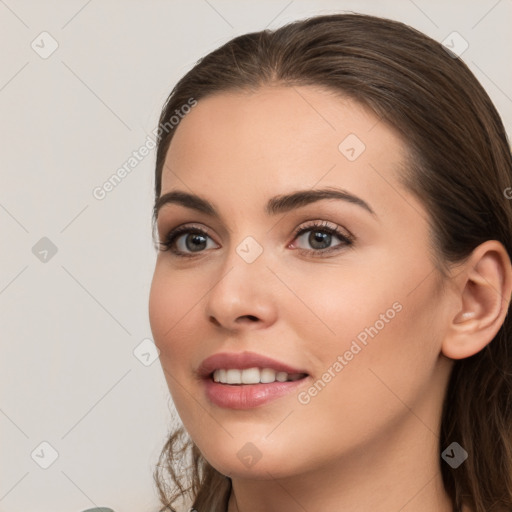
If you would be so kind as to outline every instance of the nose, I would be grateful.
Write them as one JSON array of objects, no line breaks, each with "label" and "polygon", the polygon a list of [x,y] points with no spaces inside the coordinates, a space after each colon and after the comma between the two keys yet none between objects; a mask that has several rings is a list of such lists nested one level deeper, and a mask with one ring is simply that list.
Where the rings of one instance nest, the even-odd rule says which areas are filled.
[{"label": "nose", "polygon": [[213,286],[207,296],[205,312],[209,321],[215,325],[233,331],[244,329],[256,329],[268,327],[275,322],[277,309],[276,304],[278,281],[266,265],[265,259],[262,254],[254,261],[250,263],[243,260],[233,248],[233,252],[226,260],[219,278]]}]

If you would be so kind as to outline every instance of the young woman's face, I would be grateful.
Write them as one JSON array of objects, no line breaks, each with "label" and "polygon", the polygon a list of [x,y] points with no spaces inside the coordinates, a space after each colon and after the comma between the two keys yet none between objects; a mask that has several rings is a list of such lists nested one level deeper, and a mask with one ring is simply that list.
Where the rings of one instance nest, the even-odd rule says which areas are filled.
[{"label": "young woman's face", "polygon": [[[185,427],[207,460],[221,473],[235,477],[274,478],[300,474],[349,462],[378,470],[380,463],[402,446],[435,446],[442,399],[452,362],[439,353],[446,319],[438,278],[429,251],[427,215],[422,204],[398,183],[398,174],[405,161],[405,148],[396,132],[358,104],[313,87],[265,87],[254,92],[228,92],[202,99],[180,123],[169,148],[162,177],[162,196],[172,191],[201,197],[202,202],[169,197],[158,213],[158,235],[162,243],[174,228],[185,227],[168,249],[158,254],[149,303],[150,323],[171,395]],[[274,360],[219,359],[203,366],[203,361],[216,354],[237,355],[250,353]],[[319,199],[313,195],[320,190],[336,192],[338,197]],[[235,384],[237,378],[263,380],[260,384]],[[204,200],[210,203],[216,214],[204,207]],[[305,194],[294,199],[285,199],[299,192]],[[240,368],[268,369],[244,372]]]}]

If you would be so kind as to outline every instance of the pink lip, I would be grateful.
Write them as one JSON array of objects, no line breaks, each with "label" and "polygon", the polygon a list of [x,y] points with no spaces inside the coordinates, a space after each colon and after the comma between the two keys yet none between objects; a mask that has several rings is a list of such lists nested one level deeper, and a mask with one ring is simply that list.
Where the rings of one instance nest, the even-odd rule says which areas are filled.
[{"label": "pink lip", "polygon": [[198,368],[198,373],[200,377],[205,378],[209,377],[216,369],[245,369],[257,367],[260,368],[269,368],[279,372],[285,372],[289,374],[294,373],[307,373],[305,370],[294,368],[281,362],[253,352],[246,351],[241,353],[218,353],[205,359]]},{"label": "pink lip", "polygon": [[198,368],[198,374],[203,379],[207,398],[214,404],[220,407],[234,409],[248,409],[260,406],[287,394],[295,390],[300,386],[304,385],[306,378],[294,381],[284,382],[276,382],[264,384],[238,385],[221,384],[213,381],[212,374],[216,369],[244,369],[257,367],[262,368],[270,368],[278,372],[285,372],[289,374],[300,373],[308,374],[307,372],[253,352],[244,352],[242,353],[219,353],[205,359]]},{"label": "pink lip", "polygon": [[309,380],[309,376],[300,380],[283,382],[275,382],[266,384],[234,385],[223,384],[215,382],[211,379],[204,380],[205,390],[207,398],[214,404],[222,408],[235,409],[251,409],[268,403],[278,398],[297,390],[298,387],[302,386]]}]

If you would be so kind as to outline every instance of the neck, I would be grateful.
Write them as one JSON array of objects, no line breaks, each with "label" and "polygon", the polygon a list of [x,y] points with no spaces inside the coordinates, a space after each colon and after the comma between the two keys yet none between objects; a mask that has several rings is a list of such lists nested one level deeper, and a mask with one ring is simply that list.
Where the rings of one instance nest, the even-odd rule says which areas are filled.
[{"label": "neck", "polygon": [[337,461],[329,466],[323,465],[306,473],[290,476],[276,476],[269,472],[269,479],[232,478],[232,489],[227,512],[294,512],[298,511],[321,512],[327,510],[349,512],[366,512],[373,509],[382,512],[454,512],[453,505],[443,485],[439,460],[439,437],[412,415],[407,425],[375,441],[373,445],[353,450],[350,454],[342,454]]}]

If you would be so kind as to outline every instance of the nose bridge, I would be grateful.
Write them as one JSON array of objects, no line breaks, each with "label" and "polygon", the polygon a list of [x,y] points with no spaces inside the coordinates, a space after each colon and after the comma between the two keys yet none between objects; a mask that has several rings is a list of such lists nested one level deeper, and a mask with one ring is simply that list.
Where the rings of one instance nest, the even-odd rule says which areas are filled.
[{"label": "nose bridge", "polygon": [[262,243],[258,242],[254,236],[245,236],[240,242],[232,244],[228,250],[217,280],[208,295],[207,302],[207,313],[210,317],[214,317],[219,323],[228,326],[241,317],[256,317],[261,320],[269,320],[273,306],[269,283],[272,274],[266,266],[267,260]]},{"label": "nose bridge", "polygon": [[253,236],[247,236],[240,242],[231,245],[228,250],[219,275],[219,279],[211,292],[218,292],[218,294],[226,292],[231,294],[235,299],[238,295],[240,300],[251,295],[265,280],[265,274],[270,272],[265,266],[266,260],[264,253],[263,246]]}]

